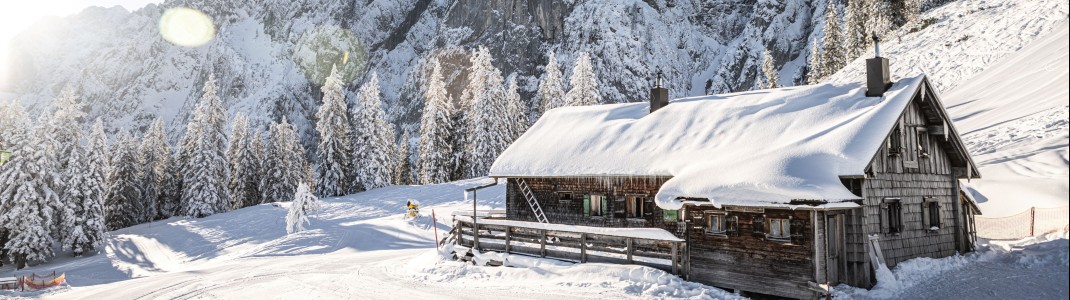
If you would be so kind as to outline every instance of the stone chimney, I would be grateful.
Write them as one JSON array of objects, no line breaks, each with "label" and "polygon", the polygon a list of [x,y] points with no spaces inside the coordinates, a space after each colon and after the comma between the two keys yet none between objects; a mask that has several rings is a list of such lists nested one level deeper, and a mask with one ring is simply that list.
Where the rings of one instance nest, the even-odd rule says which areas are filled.
[{"label": "stone chimney", "polygon": [[663,73],[660,71],[658,71],[655,81],[654,87],[651,89],[650,96],[650,113],[652,113],[659,109],[668,105],[669,103],[668,94],[668,90],[663,87]]},{"label": "stone chimney", "polygon": [[880,56],[879,39],[875,33],[873,33],[872,38],[874,43],[875,53],[875,57],[866,60],[866,68],[867,72],[866,77],[867,90],[866,95],[868,97],[881,97],[884,93],[892,84],[890,79],[889,64],[887,59]]}]

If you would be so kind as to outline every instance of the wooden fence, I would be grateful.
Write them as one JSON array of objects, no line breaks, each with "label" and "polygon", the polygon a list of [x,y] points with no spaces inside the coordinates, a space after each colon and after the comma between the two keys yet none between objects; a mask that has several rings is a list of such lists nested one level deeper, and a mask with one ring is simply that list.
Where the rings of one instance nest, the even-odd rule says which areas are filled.
[{"label": "wooden fence", "polygon": [[454,237],[458,245],[484,251],[496,251],[511,254],[520,254],[558,259],[583,263],[590,262],[643,265],[663,270],[686,278],[688,271],[688,265],[685,245],[683,241],[675,240],[664,240],[591,233],[576,231],[558,230],[512,225],[486,224],[472,221],[467,218],[455,218]]},{"label": "wooden fence", "polygon": [[996,218],[989,218],[977,215],[976,220],[977,236],[988,239],[1016,239],[1070,230],[1070,207],[1046,208],[1034,208],[1030,209],[1014,215]]}]

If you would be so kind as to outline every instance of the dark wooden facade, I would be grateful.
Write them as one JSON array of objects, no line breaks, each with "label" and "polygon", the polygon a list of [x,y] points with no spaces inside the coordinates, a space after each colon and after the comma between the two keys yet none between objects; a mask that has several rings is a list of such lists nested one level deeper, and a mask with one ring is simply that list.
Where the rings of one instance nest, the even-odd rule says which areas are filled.
[{"label": "dark wooden facade", "polygon": [[[715,207],[711,205],[689,204],[680,211],[666,211],[654,205],[653,198],[668,177],[510,177],[507,191],[507,219],[535,221],[533,213],[517,184],[522,179],[528,184],[551,223],[593,226],[663,228],[687,240],[686,254],[690,280],[724,288],[794,298],[814,297],[812,286],[817,283],[834,285],[842,283],[869,289],[874,284],[871,237],[876,237],[886,265],[892,267],[905,260],[918,257],[944,257],[972,250],[975,236],[972,224],[976,207],[960,197],[959,178],[978,178],[976,169],[936,96],[924,81],[885,138],[883,145],[872,158],[863,174],[842,177],[843,185],[860,197],[855,208],[823,208],[820,201],[806,201],[813,206],[798,205],[790,209],[782,207]],[[590,214],[589,199],[594,196],[605,197],[607,213],[599,216]],[[790,237],[771,235],[772,220],[790,223]],[[644,209],[642,215],[629,214],[628,202],[643,196]],[[711,215],[727,220],[720,226],[725,232],[710,232]]]}]

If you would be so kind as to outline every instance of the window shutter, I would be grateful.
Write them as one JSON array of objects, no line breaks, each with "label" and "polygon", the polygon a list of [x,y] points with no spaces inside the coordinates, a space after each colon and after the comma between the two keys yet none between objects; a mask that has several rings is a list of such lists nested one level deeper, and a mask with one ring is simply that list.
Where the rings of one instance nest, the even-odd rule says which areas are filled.
[{"label": "window shutter", "polygon": [[923,200],[921,204],[922,224],[924,224],[924,229],[927,230],[933,226],[934,226],[930,221],[930,208],[929,205],[931,204],[923,199]]},{"label": "window shutter", "polygon": [[765,238],[765,222],[763,216],[755,216],[752,220],[752,236],[754,237]]},{"label": "window shutter", "polygon": [[805,231],[806,221],[801,219],[791,219],[790,222],[790,235],[792,244],[797,244],[802,245],[805,241]]},{"label": "window shutter", "polygon": [[733,217],[728,217],[726,221],[726,232],[728,235],[735,236],[739,236],[738,223],[738,217],[736,216],[731,216]]},{"label": "window shutter", "polygon": [[610,201],[606,201],[606,197],[605,199],[604,197],[602,201],[600,201],[601,205],[601,211],[604,216],[608,211],[608,202]]},{"label": "window shutter", "polygon": [[654,209],[655,207],[654,203],[652,199],[648,197],[642,202],[643,208],[643,215],[646,216],[653,216]]},{"label": "window shutter", "polygon": [[879,206],[880,228],[880,233],[890,233],[889,224],[888,207],[887,203],[882,202]]},{"label": "window shutter", "polygon": [[583,204],[583,212],[585,216],[591,216],[591,202],[590,195],[584,195]]}]

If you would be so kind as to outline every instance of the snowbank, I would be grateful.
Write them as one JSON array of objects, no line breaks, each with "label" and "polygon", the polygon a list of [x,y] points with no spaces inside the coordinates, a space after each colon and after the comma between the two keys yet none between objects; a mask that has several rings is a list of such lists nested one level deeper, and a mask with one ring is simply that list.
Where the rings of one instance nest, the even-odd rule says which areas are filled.
[{"label": "snowbank", "polygon": [[800,199],[837,201],[858,199],[840,182],[840,176],[860,175],[925,77],[917,76],[898,80],[883,97],[865,97],[865,87],[858,83],[826,84],[677,99],[655,113],[648,113],[648,103],[636,103],[560,108],[549,111],[503,153],[491,168],[490,175],[497,177],[538,176],[673,176],[662,187],[657,196],[657,205],[667,209],[678,209],[681,205],[677,197],[709,198],[715,205],[766,205]]},{"label": "snowbank", "polygon": [[[577,264],[517,255],[509,255],[498,253],[481,253],[476,255],[504,262],[502,267],[477,266],[453,260],[448,248],[441,251],[431,250],[411,260],[401,271],[417,281],[424,282],[447,283],[459,289],[495,289],[499,288],[524,289],[533,288],[550,292],[561,289],[579,291],[592,288],[602,290],[623,292],[623,296],[645,298],[722,299],[747,299],[739,295],[697,283],[685,281],[678,277],[657,269],[641,266],[592,263]],[[576,298],[578,294],[561,294],[562,298]],[[612,295],[605,295],[604,298],[617,298]]]}]

